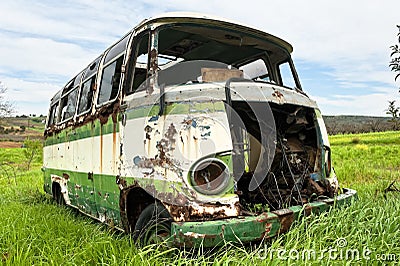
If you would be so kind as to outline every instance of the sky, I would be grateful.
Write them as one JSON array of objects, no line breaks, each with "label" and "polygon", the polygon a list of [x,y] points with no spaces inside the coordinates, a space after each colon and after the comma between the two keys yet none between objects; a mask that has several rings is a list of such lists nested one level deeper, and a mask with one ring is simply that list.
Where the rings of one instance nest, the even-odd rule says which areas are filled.
[{"label": "sky", "polygon": [[396,26],[400,24],[400,1],[396,0],[338,0],[334,1],[318,0],[282,0],[236,1],[216,0],[206,1],[182,0],[171,1],[141,0],[128,1],[120,0],[67,0],[63,1],[43,0],[30,1],[26,0],[1,0],[0,8],[0,85],[8,88],[6,98],[16,106],[16,114],[47,114],[50,98],[72,78],[107,48],[144,19],[167,12],[185,11],[203,13],[223,17],[249,25],[284,39],[293,45],[294,49],[292,56],[304,91],[312,98],[316,100],[323,114],[328,115],[357,115],[386,116],[385,111],[389,100],[400,102],[399,83],[394,83],[394,75],[388,67],[390,59],[390,46],[396,44],[398,30]]}]

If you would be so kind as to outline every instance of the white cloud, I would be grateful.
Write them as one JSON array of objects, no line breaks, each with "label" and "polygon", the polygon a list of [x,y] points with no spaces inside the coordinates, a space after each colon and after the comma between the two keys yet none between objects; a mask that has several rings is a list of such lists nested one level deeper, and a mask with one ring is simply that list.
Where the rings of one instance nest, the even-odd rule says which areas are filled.
[{"label": "white cloud", "polygon": [[12,103],[16,108],[18,114],[28,114],[32,113],[41,114],[47,114],[48,107],[49,101],[55,93],[60,88],[60,84],[53,84],[44,82],[36,81],[27,81],[22,79],[5,77],[0,75],[0,79],[4,85],[8,88],[6,95],[6,100]]},{"label": "white cloud", "polygon": [[317,96],[310,96],[317,101],[319,106],[321,110],[324,115],[351,115],[358,114],[356,115],[375,116],[387,116],[385,112],[388,106],[388,100],[393,99],[398,99],[397,91],[384,88],[376,88],[376,92],[371,94],[365,95],[331,95],[325,97]]},{"label": "white cloud", "polygon": [[[31,34],[53,39],[61,39],[67,41],[87,41],[101,43],[106,46],[129,30],[136,21],[129,21],[129,14],[137,14],[140,10],[132,4],[128,7],[124,1],[57,1],[25,1],[18,0],[14,1],[2,1],[0,5],[2,16],[0,16],[0,24],[2,28],[12,32]],[[133,20],[141,17],[136,15]]]},{"label": "white cloud", "polygon": [[85,66],[89,64],[91,59],[92,61],[98,54],[91,53],[76,44],[54,41],[50,39],[26,37],[10,37],[4,34],[0,33],[0,49],[2,53],[2,58],[0,62],[0,69],[3,69],[3,72],[13,72],[16,74],[22,71],[27,71],[35,73],[38,75],[44,75],[44,79],[46,74],[59,75],[69,77],[81,70]]}]

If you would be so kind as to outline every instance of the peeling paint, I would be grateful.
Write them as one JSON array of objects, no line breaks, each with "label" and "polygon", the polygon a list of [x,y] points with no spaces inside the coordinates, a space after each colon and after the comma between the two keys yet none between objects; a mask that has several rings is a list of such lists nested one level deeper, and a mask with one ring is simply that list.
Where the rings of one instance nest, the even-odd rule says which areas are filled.
[{"label": "peeling paint", "polygon": [[198,221],[210,219],[219,219],[229,217],[235,217],[239,215],[240,211],[238,204],[225,204],[199,203],[192,201],[184,206],[180,205],[172,205],[166,204],[165,206],[168,210],[173,218],[176,222],[183,221]]}]

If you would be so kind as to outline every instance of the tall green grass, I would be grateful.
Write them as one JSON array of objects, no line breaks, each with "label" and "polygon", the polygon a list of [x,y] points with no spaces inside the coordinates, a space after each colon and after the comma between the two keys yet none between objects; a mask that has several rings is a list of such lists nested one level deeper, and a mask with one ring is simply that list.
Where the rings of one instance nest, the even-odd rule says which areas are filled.
[{"label": "tall green grass", "polygon": [[400,132],[380,132],[378,133],[342,135],[333,135],[330,139],[332,147],[332,158],[334,167],[337,175],[343,185],[355,187],[361,189],[366,185],[389,182],[393,180],[400,180]]},{"label": "tall green grass", "polygon": [[[15,180],[0,174],[0,262],[5,265],[180,265],[279,265],[283,263],[297,265],[301,264],[322,265],[359,263],[364,264],[399,263],[400,251],[400,193],[392,192],[385,195],[383,191],[392,180],[400,180],[399,167],[400,132],[395,132],[333,136],[331,140],[335,169],[342,186],[356,188],[359,193],[359,200],[345,208],[335,209],[318,216],[312,216],[296,221],[290,231],[271,240],[244,246],[227,243],[224,247],[211,249],[181,249],[152,246],[138,248],[129,236],[112,230],[70,209],[57,206],[42,192],[42,178],[40,157],[35,161],[31,171],[25,171],[23,167],[16,169],[17,173]],[[23,155],[20,149],[2,149],[0,153],[0,162],[9,161],[19,165],[23,163]],[[357,251],[359,255],[358,260],[345,257],[348,251],[353,252]],[[311,251],[315,251],[315,258],[301,255]],[[383,256],[387,261],[376,261]]]}]

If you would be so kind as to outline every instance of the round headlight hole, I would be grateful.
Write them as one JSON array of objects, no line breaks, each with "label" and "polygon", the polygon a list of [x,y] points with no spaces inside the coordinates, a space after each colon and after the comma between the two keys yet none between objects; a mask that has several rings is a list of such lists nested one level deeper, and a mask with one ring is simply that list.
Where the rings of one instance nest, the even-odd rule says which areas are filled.
[{"label": "round headlight hole", "polygon": [[209,159],[203,160],[196,164],[191,172],[191,181],[194,189],[203,194],[208,194],[206,195],[215,194],[219,194],[225,189],[228,184],[229,178],[229,170],[225,163],[218,159],[213,158]]}]

